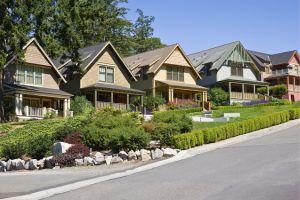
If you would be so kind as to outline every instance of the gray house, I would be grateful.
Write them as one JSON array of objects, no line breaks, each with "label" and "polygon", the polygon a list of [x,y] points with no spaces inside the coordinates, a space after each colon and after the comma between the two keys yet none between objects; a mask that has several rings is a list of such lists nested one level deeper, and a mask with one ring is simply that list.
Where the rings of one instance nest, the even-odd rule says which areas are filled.
[{"label": "gray house", "polygon": [[257,87],[268,87],[268,83],[261,81],[261,73],[257,66],[250,56],[239,40],[231,43],[212,48],[188,55],[194,66],[201,75],[202,79],[198,81],[198,84],[202,86],[209,87],[219,86],[230,93],[230,105],[234,102],[248,102],[255,99],[264,98],[258,95],[256,91]]}]

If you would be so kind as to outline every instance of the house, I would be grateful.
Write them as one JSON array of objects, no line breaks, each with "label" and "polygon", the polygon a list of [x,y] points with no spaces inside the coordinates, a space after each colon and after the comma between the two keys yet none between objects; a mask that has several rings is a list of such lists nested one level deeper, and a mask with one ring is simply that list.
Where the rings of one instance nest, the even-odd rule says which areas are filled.
[{"label": "house", "polygon": [[133,87],[140,90],[146,91],[146,93],[154,96],[159,95],[165,98],[166,102],[180,104],[195,102],[198,93],[201,97],[200,100],[203,106],[206,101],[207,103],[207,88],[197,85],[197,80],[202,79],[178,43],[166,47],[149,51],[128,57],[124,58],[124,60],[137,80],[137,81],[133,83]]},{"label": "house", "polygon": [[65,78],[62,75],[56,68],[52,61],[35,38],[31,38],[23,48],[24,54],[24,62],[21,64],[17,64],[15,55],[4,67],[4,101],[7,106],[10,105],[14,107],[14,111],[17,118],[21,120],[26,119],[39,118],[43,118],[47,112],[54,112],[65,117],[69,115],[70,103],[70,98],[72,95],[64,91],[60,90],[59,86],[61,82],[66,82]]},{"label": "house", "polygon": [[269,82],[271,86],[276,85],[283,84],[287,86],[288,92],[280,98],[287,99],[291,101],[300,101],[300,65],[299,67],[300,59],[299,55],[296,50],[290,51],[274,54],[270,54],[254,51],[247,50],[255,62],[262,72],[263,78],[266,82]]},{"label": "house", "polygon": [[217,86],[222,87],[225,91],[229,92],[230,100],[230,105],[234,102],[248,102],[252,100],[260,98],[256,91],[258,87],[268,87],[268,83],[261,81],[261,74],[259,69],[249,54],[243,46],[240,41],[236,41],[231,43],[219,46],[188,55],[191,61],[195,67],[202,77],[198,84],[206,87],[213,87]]},{"label": "house", "polygon": [[68,82],[61,84],[61,89],[75,95],[85,95],[89,101],[93,103],[96,108],[114,107],[114,108],[122,110],[127,110],[131,108],[131,103],[137,98],[142,104],[144,92],[143,91],[131,88],[131,83],[137,81],[122,59],[114,47],[109,41],[104,43],[100,43],[82,48],[78,50],[82,62],[80,66],[72,61],[68,53],[62,55],[54,61],[58,69],[63,75]]}]

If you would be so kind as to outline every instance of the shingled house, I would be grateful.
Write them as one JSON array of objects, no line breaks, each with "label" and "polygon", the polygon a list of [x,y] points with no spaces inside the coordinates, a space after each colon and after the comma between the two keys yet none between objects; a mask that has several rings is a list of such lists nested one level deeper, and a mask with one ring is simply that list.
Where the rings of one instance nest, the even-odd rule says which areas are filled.
[{"label": "shingled house", "polygon": [[23,47],[24,53],[24,61],[21,65],[16,62],[16,56],[13,56],[11,60],[4,65],[4,101],[7,107],[13,106],[15,115],[21,120],[26,119],[39,118],[43,118],[47,112],[53,112],[65,117],[69,115],[70,101],[71,94],[64,91],[60,90],[59,85],[66,82],[65,78],[62,75],[57,69],[49,57],[34,37]]},{"label": "shingled house", "polygon": [[144,93],[143,91],[131,88],[131,83],[136,81],[136,79],[126,65],[114,47],[110,42],[105,42],[89,46],[79,49],[79,52],[82,62],[79,66],[70,59],[70,55],[66,53],[62,55],[54,61],[58,69],[63,75],[66,78],[67,82],[61,85],[61,89],[76,95],[85,95],[89,101],[93,103],[96,108],[114,107],[114,108],[122,110],[128,110],[134,98],[139,98],[142,102]]},{"label": "shingled house", "polygon": [[174,44],[166,47],[145,52],[125,58],[124,60],[137,80],[131,84],[136,89],[142,90],[154,96],[159,95],[163,97],[167,102],[171,103],[182,104],[195,101],[198,95],[196,94],[200,94],[203,107],[207,101],[207,88],[197,85],[197,81],[202,79],[182,49],[179,44]]},{"label": "shingled house", "polygon": [[245,102],[253,100],[259,98],[256,92],[256,88],[261,87],[268,87],[269,83],[262,81],[261,77],[261,73],[258,67],[249,54],[243,46],[240,41],[237,41],[219,46],[188,55],[191,61],[195,67],[202,77],[202,79],[198,81],[199,85],[207,87],[213,87],[217,86],[221,87],[229,93],[230,97],[230,105],[234,102]]},{"label": "shingled house", "polygon": [[267,82],[269,82],[271,86],[276,85],[283,84],[287,86],[288,92],[280,98],[287,99],[291,101],[300,101],[300,65],[299,67],[300,59],[299,55],[296,50],[290,51],[274,54],[270,54],[254,51],[248,50],[251,56],[261,71],[263,79]]}]

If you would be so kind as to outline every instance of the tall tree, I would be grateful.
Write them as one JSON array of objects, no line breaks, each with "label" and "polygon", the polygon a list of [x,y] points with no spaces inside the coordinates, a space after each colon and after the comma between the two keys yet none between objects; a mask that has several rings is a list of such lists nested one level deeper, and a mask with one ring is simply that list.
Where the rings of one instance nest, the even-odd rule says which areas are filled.
[{"label": "tall tree", "polygon": [[3,83],[4,77],[4,67],[6,63],[14,57],[16,57],[16,61],[21,62],[23,55],[22,48],[28,40],[28,36],[31,30],[30,17],[28,5],[26,1],[20,0],[1,0],[0,3],[0,122],[4,121],[4,87]]},{"label": "tall tree", "polygon": [[153,16],[145,16],[142,10],[138,9],[137,12],[139,16],[133,26],[133,38],[134,42],[133,51],[134,54],[139,53],[141,53],[146,51],[151,50],[165,46],[166,45],[162,44],[160,38],[152,37],[153,35],[154,30],[152,26],[151,26],[155,19]]}]

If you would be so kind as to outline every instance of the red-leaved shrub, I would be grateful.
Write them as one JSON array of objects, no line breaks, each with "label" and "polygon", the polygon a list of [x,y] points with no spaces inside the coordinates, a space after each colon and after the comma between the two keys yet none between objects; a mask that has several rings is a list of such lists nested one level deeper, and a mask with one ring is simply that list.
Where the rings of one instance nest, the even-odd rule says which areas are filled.
[{"label": "red-leaved shrub", "polygon": [[66,153],[67,154],[75,156],[77,158],[82,158],[86,156],[89,156],[90,155],[90,151],[88,147],[86,145],[82,144],[75,144],[67,150]]},{"label": "red-leaved shrub", "polygon": [[82,133],[80,132],[75,132],[70,134],[69,134],[64,137],[64,142],[71,144],[78,144],[82,143]]},{"label": "red-leaved shrub", "polygon": [[53,157],[53,159],[54,163],[58,164],[61,167],[68,167],[75,166],[75,161],[76,157],[74,155],[63,153],[65,154],[61,154]]}]

